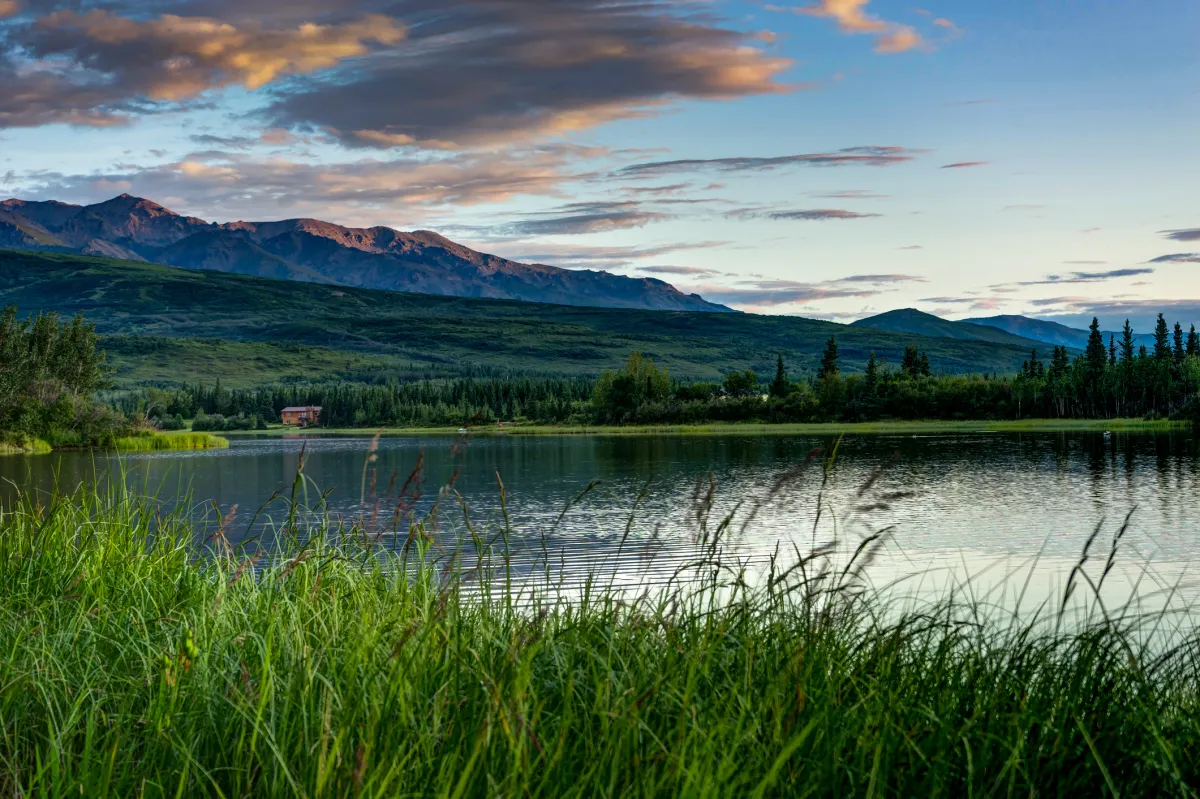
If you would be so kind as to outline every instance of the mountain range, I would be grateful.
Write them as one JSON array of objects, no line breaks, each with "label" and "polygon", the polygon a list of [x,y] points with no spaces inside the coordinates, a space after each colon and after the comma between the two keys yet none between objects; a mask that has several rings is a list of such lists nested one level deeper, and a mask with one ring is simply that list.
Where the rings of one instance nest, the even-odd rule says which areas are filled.
[{"label": "mountain range", "polygon": [[[890,311],[855,321],[852,325],[909,334],[998,343],[1045,350],[1046,346],[1064,346],[1071,350],[1082,351],[1087,345],[1089,331],[1070,327],[1059,323],[1017,315],[1001,315],[960,320],[949,320],[916,309],[908,308]],[[1153,345],[1153,333],[1134,334],[1135,344]],[[1121,340],[1121,332],[1102,331],[1106,346],[1110,337]]]},{"label": "mountain range", "polygon": [[734,312],[729,308],[683,292],[659,279],[626,277],[596,270],[574,270],[539,264],[525,264],[476,251],[431,231],[401,232],[387,227],[353,228],[308,218],[266,222],[235,222],[219,224],[176,213],[150,200],[124,194],[104,202],[83,206],[54,201],[7,200],[0,203],[0,247],[109,257],[178,267],[345,286],[451,296],[504,299],[581,306],[683,311]]}]

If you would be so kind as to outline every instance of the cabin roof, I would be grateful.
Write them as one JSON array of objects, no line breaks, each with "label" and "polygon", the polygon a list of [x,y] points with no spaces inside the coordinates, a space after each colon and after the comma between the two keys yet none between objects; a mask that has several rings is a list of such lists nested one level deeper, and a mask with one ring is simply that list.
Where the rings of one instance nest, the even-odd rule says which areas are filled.
[{"label": "cabin roof", "polygon": [[294,412],[320,411],[322,406],[293,406],[282,409],[281,413]]}]

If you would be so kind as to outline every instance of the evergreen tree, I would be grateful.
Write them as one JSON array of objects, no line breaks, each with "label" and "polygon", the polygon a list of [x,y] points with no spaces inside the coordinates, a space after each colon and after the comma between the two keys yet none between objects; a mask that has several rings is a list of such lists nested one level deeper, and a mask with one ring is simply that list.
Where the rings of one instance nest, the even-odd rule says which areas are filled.
[{"label": "evergreen tree", "polygon": [[770,385],[769,392],[771,396],[780,398],[786,397],[789,391],[790,385],[787,378],[782,354],[778,354],[776,371],[774,379]]},{"label": "evergreen tree", "polygon": [[1173,332],[1173,358],[1176,364],[1181,363],[1185,355],[1184,344],[1184,336],[1181,323],[1175,322]]},{"label": "evergreen tree", "polygon": [[1168,326],[1162,313],[1158,313],[1154,335],[1154,358],[1160,362],[1165,362],[1171,358],[1170,337]]},{"label": "evergreen tree", "polygon": [[1134,341],[1133,332],[1128,319],[1126,319],[1124,325],[1122,333],[1122,341],[1120,346],[1122,363],[1130,364],[1134,357]]},{"label": "evergreen tree", "polygon": [[1186,356],[1200,356],[1200,335],[1198,335],[1194,323],[1190,328],[1187,338],[1186,345]]},{"label": "evergreen tree", "polygon": [[1108,365],[1111,367],[1115,367],[1117,363],[1117,350],[1115,342],[1115,337],[1110,333],[1109,350],[1109,358]]},{"label": "evergreen tree", "polygon": [[1024,370],[1028,378],[1033,379],[1038,379],[1044,376],[1044,366],[1038,357],[1038,352],[1036,348],[1031,349],[1031,356],[1029,360],[1025,362]]},{"label": "evergreen tree", "polygon": [[865,388],[868,395],[873,396],[878,392],[878,369],[876,355],[873,350],[869,356],[865,371],[864,380]]},{"label": "evergreen tree", "polygon": [[1085,352],[1085,356],[1088,366],[1089,380],[1096,380],[1103,373],[1107,360],[1105,349],[1097,318],[1093,317],[1089,330],[1089,336]]},{"label": "evergreen tree", "polygon": [[901,367],[903,374],[908,377],[917,377],[921,372],[920,355],[915,345],[910,342],[906,347],[902,360]]},{"label": "evergreen tree", "polygon": [[931,376],[931,366],[927,353],[922,350],[919,357],[918,365],[919,375],[927,377]]},{"label": "evergreen tree", "polygon": [[823,353],[817,375],[818,379],[823,379],[835,376],[839,373],[838,358],[838,349],[835,337],[831,336],[827,342]]}]

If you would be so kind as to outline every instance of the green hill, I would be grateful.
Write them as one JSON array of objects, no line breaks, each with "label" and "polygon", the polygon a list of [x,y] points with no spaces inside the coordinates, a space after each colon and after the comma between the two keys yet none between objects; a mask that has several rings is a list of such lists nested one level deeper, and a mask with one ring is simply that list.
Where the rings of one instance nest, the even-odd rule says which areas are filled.
[{"label": "green hill", "polygon": [[995,326],[946,319],[911,308],[905,308],[887,312],[853,322],[851,326],[872,328],[897,333],[985,342],[1022,347],[1028,352],[1031,347],[1037,347],[1041,342],[1035,338],[1027,338]]},{"label": "green hill", "polygon": [[561,374],[592,374],[621,363],[634,348],[643,350],[680,377],[713,378],[735,367],[770,373],[777,353],[783,353],[793,376],[815,371],[825,340],[836,335],[844,370],[860,370],[871,351],[895,364],[910,340],[928,353],[935,371],[957,373],[977,371],[1013,372],[1028,355],[1028,347],[909,335],[795,317],[593,308],[415,294],[302,283],[65,254],[0,250],[0,305],[16,304],[24,311],[84,312],[104,336],[120,384],[223,380],[232,386],[287,379],[461,373],[482,369]]}]

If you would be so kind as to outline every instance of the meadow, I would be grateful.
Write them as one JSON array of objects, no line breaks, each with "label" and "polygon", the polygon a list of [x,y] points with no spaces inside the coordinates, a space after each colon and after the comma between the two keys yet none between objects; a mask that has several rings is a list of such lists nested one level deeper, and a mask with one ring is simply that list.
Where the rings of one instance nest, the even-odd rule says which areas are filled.
[{"label": "meadow", "polygon": [[[1136,605],[1106,607],[1099,599],[1119,551],[1123,528],[1108,541],[1092,535],[1058,602],[1034,607],[996,607],[961,587],[919,600],[874,587],[868,575],[887,530],[781,557],[763,581],[751,581],[719,553],[738,520],[711,516],[716,485],[697,492],[694,504],[698,558],[692,578],[635,594],[598,580],[569,591],[532,575],[518,580],[505,557],[510,527],[477,528],[449,488],[440,515],[456,515],[471,533],[459,548],[440,544],[438,513],[415,516],[395,529],[400,546],[383,555],[377,546],[387,531],[366,518],[304,522],[297,500],[306,484],[301,472],[284,504],[278,547],[260,558],[227,547],[227,532],[254,514],[227,515],[211,534],[116,483],[67,495],[24,495],[0,517],[0,792],[20,796],[1002,796],[1195,796],[1200,777],[1200,637],[1187,607],[1143,613]],[[780,482],[820,474],[816,462],[779,478]]]}]

